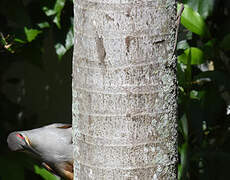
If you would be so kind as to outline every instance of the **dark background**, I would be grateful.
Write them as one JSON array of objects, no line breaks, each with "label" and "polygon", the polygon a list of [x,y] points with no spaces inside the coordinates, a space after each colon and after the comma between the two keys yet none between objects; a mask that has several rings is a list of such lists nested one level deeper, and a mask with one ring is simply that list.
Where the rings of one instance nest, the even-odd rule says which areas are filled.
[{"label": "dark background", "polygon": [[[24,154],[10,152],[7,146],[6,140],[9,133],[16,130],[24,130],[31,129],[55,122],[64,122],[71,123],[71,88],[73,29],[73,0],[0,0],[0,148],[0,180],[30,180],[43,179],[50,180],[55,177],[50,177],[42,170],[36,170],[35,161]],[[182,1],[191,8],[187,16],[183,16],[177,48],[178,60],[178,90],[179,96],[178,100],[179,108],[178,112],[179,136],[179,158],[178,173],[179,179],[204,180],[222,180],[229,179],[230,149],[230,33],[230,1],[222,0],[186,0]],[[199,22],[201,18],[204,25]]]}]

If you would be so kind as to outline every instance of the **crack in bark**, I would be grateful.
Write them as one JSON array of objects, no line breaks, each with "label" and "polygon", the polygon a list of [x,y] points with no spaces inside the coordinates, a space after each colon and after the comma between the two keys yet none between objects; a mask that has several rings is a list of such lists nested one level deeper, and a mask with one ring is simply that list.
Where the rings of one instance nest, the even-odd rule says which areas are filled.
[{"label": "crack in bark", "polygon": [[98,57],[100,62],[99,64],[102,65],[106,66],[105,62],[106,52],[104,47],[103,38],[98,36],[97,34],[96,39],[96,45]]}]

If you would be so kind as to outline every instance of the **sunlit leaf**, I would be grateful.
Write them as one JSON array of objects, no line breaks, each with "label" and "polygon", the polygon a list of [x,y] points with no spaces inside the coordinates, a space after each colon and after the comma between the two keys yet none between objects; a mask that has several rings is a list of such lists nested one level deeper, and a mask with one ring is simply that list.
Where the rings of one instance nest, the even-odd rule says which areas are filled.
[{"label": "sunlit leaf", "polygon": [[56,11],[52,9],[47,8],[49,7],[44,6],[42,9],[47,16],[51,16],[56,14]]},{"label": "sunlit leaf", "polygon": [[63,44],[59,43],[58,43],[55,45],[56,53],[57,54],[59,59],[61,59],[64,54],[72,47],[73,47],[74,42],[74,38],[73,29],[71,26],[66,36],[65,43],[65,47]]},{"label": "sunlit leaf", "polygon": [[183,63],[186,64],[188,63],[188,58],[190,54],[191,57],[191,65],[196,65],[204,63],[204,59],[203,55],[204,57],[203,51],[198,48],[193,47],[191,48],[186,49],[182,55],[178,56],[178,61]]},{"label": "sunlit leaf", "polygon": [[61,59],[64,54],[65,54],[67,50],[66,49],[62,44],[58,43],[55,45],[56,53],[57,54],[59,59]]},{"label": "sunlit leaf", "polygon": [[183,41],[179,41],[177,44],[177,50],[182,49],[184,50],[190,47],[187,41],[185,40],[181,40]]},{"label": "sunlit leaf", "polygon": [[7,43],[7,42],[4,37],[2,33],[0,33],[0,42],[4,47]]},{"label": "sunlit leaf", "polygon": [[66,37],[65,43],[65,47],[67,50],[71,48],[73,46],[74,42],[74,37],[73,28],[70,28],[70,29],[67,34]]},{"label": "sunlit leaf", "polygon": [[58,13],[60,13],[62,10],[65,4],[65,0],[56,0],[55,7],[54,5],[54,10]]},{"label": "sunlit leaf", "polygon": [[35,29],[29,29],[26,27],[25,26],[24,31],[26,35],[27,41],[30,42],[34,40],[38,35],[38,34],[42,33],[42,31]]},{"label": "sunlit leaf", "polygon": [[23,40],[18,38],[14,38],[14,41],[22,44],[26,43],[27,42]]},{"label": "sunlit leaf", "polygon": [[205,91],[199,91],[194,90],[190,91],[190,98],[193,99],[201,100],[202,96],[203,97],[205,93]]},{"label": "sunlit leaf", "polygon": [[0,48],[2,46],[4,49],[12,53],[14,53],[14,50],[10,47],[12,46],[11,39],[8,43],[6,39],[8,37],[5,38],[3,34],[0,32]]},{"label": "sunlit leaf", "polygon": [[53,21],[57,26],[59,28],[61,28],[60,19],[62,10],[65,4],[65,0],[56,0],[55,7],[54,5],[54,10],[56,13],[56,15]]},{"label": "sunlit leaf", "polygon": [[192,40],[193,38],[193,33],[190,31],[189,30],[186,34],[186,39],[188,40]]},{"label": "sunlit leaf", "polygon": [[43,168],[38,167],[40,166],[34,165],[34,170],[36,174],[38,174],[44,178],[44,180],[60,180],[60,178],[52,174],[45,169]]},{"label": "sunlit leaf", "polygon": [[49,28],[50,26],[51,25],[47,22],[42,22],[37,24],[39,28],[43,29],[44,28]]},{"label": "sunlit leaf", "polygon": [[[181,22],[183,25],[185,27],[192,32],[203,37],[210,37],[210,32],[209,32],[204,20],[199,14],[187,5],[184,5],[184,10],[181,17]],[[177,6],[178,11],[180,10],[181,4],[178,4],[178,8]]]},{"label": "sunlit leaf", "polygon": [[60,30],[61,26],[61,25],[60,21],[62,9],[64,8],[65,2],[67,0],[56,0],[55,4],[53,9],[49,9],[49,8],[45,6],[42,8],[46,15],[49,16],[54,16],[53,21],[57,26]]}]

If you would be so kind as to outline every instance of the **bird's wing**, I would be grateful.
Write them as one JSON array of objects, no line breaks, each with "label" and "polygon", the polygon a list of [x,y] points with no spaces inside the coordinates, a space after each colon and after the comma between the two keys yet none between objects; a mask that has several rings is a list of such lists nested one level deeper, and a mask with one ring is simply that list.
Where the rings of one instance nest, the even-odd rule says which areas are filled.
[{"label": "bird's wing", "polygon": [[68,128],[72,127],[72,124],[64,123],[55,123],[41,127],[42,128]]},{"label": "bird's wing", "polygon": [[62,124],[64,125],[57,126],[57,128],[66,129],[71,128],[73,126],[70,124]]},{"label": "bird's wing", "polygon": [[44,162],[43,161],[42,166],[50,172],[54,174],[58,174],[46,163]]},{"label": "bird's wing", "polygon": [[68,180],[73,180],[73,162],[65,162],[61,163],[57,165],[57,169],[58,169],[60,174],[65,178]]}]

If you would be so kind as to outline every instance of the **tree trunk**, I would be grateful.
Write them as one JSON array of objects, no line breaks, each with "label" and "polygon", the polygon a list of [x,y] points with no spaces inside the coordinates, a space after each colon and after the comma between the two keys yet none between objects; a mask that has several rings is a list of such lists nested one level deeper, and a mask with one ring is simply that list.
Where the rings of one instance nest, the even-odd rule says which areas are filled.
[{"label": "tree trunk", "polygon": [[177,112],[176,91],[176,59],[173,53],[175,38],[175,25],[176,13],[175,0],[74,0],[74,30],[75,38],[73,64],[73,134],[75,169],[74,167],[75,180],[102,179],[108,180],[112,179],[119,180],[127,179],[160,180],[176,179],[177,171],[177,127],[176,116]]}]

